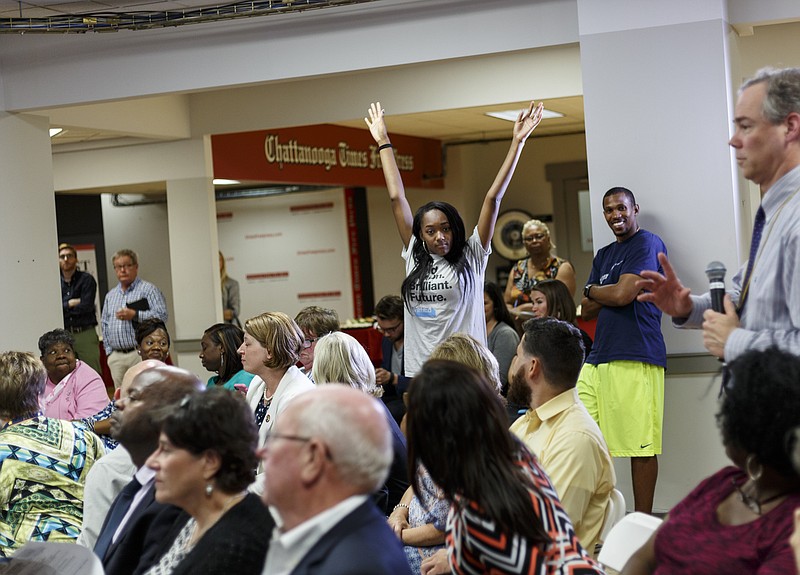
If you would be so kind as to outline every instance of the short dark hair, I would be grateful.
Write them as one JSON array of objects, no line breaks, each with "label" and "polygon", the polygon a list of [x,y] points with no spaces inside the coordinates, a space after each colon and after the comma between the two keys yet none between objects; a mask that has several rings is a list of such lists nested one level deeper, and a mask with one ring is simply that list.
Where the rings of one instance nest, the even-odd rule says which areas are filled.
[{"label": "short dark hair", "polygon": [[800,424],[800,358],[776,347],[772,347],[765,350],[752,350],[746,352],[727,365],[724,377],[724,394],[717,417],[724,443],[730,444],[756,456],[761,464],[770,467],[783,476],[796,478],[797,474],[791,463],[791,455],[787,452],[786,441],[790,432]]},{"label": "short dark hair", "polygon": [[404,319],[404,311],[402,297],[395,295],[386,295],[379,300],[375,307],[374,313],[376,317],[382,320],[395,319]]},{"label": "short dark hair", "polygon": [[58,327],[57,329],[47,332],[40,337],[38,341],[38,346],[41,356],[45,355],[48,349],[57,343],[62,343],[74,348],[75,340],[71,333]]},{"label": "short dark hair", "polygon": [[227,381],[234,375],[243,369],[243,367],[238,349],[242,345],[244,336],[244,331],[234,324],[220,323],[212,326],[205,330],[204,335],[208,335],[209,339],[216,345],[221,346],[221,355],[225,358],[220,367],[219,374],[220,381]]},{"label": "short dark hair", "polygon": [[165,323],[161,319],[155,318],[151,318],[141,322],[136,328],[135,335],[137,346],[140,346],[143,340],[158,329],[162,329],[166,334],[168,343],[171,343],[170,336]]},{"label": "short dark hair", "polygon": [[198,455],[210,450],[219,455],[222,464],[215,477],[217,486],[225,493],[235,493],[246,489],[255,479],[255,470],[259,460],[256,455],[258,432],[251,409],[241,395],[222,388],[211,388],[204,392],[195,392],[187,394],[176,408],[171,405],[170,412],[161,419],[161,432],[177,447]]},{"label": "short dark hair", "polygon": [[0,352],[0,417],[7,420],[27,416],[31,416],[39,411],[39,397],[44,392],[47,376],[44,366],[41,361],[30,353],[24,352],[8,351],[10,352]]},{"label": "short dark hair", "polygon": [[300,310],[296,316],[295,321],[300,328],[319,337],[340,330],[339,318],[337,312],[332,309],[315,306],[309,306]]},{"label": "short dark hair", "polygon": [[610,196],[618,194],[622,194],[626,196],[629,200],[632,205],[636,205],[635,197],[632,191],[627,188],[623,187],[612,187],[603,195],[603,200]]},{"label": "short dark hair", "polygon": [[524,335],[522,341],[522,348],[525,354],[536,358],[541,362],[543,373],[548,383],[561,389],[569,389],[575,387],[580,372],[583,364],[585,351],[580,330],[570,323],[551,317],[529,319],[523,325]]}]

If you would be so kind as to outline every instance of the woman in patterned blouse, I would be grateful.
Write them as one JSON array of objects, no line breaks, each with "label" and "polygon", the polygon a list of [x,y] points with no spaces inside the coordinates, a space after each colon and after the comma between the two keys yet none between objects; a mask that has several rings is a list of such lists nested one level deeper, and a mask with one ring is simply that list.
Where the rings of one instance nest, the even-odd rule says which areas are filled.
[{"label": "woman in patterned blouse", "polygon": [[[409,390],[408,423],[409,463],[415,466],[424,465],[445,496],[452,501],[446,525],[446,552],[442,551],[422,563],[422,575],[443,573],[470,574],[492,573],[496,575],[521,573],[552,574],[558,573],[595,574],[604,572],[581,545],[552,485],[532,454],[509,433],[505,411],[496,392],[479,373],[459,363],[443,360],[429,360],[412,382]],[[421,486],[414,485],[420,496]]]},{"label": "woman in patterned blouse", "polygon": [[571,263],[557,256],[552,256],[551,251],[555,247],[551,241],[549,229],[543,222],[534,219],[525,223],[522,230],[522,238],[526,249],[528,253],[528,257],[518,261],[511,270],[504,294],[504,299],[513,315],[522,311],[531,311],[531,300],[530,293],[537,283],[546,279],[557,279],[566,285],[570,294],[574,294],[576,285],[575,271]]}]

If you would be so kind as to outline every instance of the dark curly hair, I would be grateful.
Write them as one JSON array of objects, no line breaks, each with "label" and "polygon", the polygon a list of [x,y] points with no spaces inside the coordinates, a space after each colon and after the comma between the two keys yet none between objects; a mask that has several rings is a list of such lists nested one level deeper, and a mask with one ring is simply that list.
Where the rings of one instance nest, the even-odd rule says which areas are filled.
[{"label": "dark curly hair", "polygon": [[460,363],[446,360],[428,360],[410,383],[409,391],[407,429],[410,481],[417,496],[422,497],[414,473],[421,463],[427,468],[433,480],[443,491],[446,498],[453,500],[457,494],[474,502],[508,534],[518,534],[540,544],[550,540],[541,519],[533,510],[528,489],[537,489],[516,463],[518,451],[525,448],[509,433],[507,414],[497,392],[480,373]]},{"label": "dark curly hair", "polygon": [[49,348],[57,343],[62,343],[74,348],[75,340],[71,333],[63,329],[60,328],[47,332],[40,337],[38,341],[38,346],[41,356],[44,356]]},{"label": "dark curly hair", "polygon": [[422,219],[425,214],[432,210],[440,210],[448,220],[453,237],[451,249],[443,258],[453,266],[460,281],[462,293],[466,293],[467,289],[472,286],[472,277],[469,263],[464,256],[466,241],[465,228],[463,220],[454,206],[446,202],[432,201],[419,208],[414,217],[412,227],[412,233],[416,240],[413,247],[414,268],[402,283],[401,292],[406,305],[410,310],[413,294],[421,295],[423,291],[422,286],[424,282],[430,274],[433,266],[433,259],[427,250],[425,242],[421,235]]},{"label": "dark curly hair", "polygon": [[258,432],[251,409],[241,395],[222,388],[211,388],[206,391],[187,394],[177,408],[173,406],[159,418],[162,431],[175,446],[197,455],[209,450],[218,453],[222,463],[215,477],[217,488],[226,493],[235,493],[246,489],[255,479],[255,470],[259,460],[256,455]]},{"label": "dark curly hair", "polygon": [[787,477],[797,476],[786,448],[786,439],[791,430],[800,425],[800,358],[774,347],[763,350],[748,351],[726,366],[723,378],[724,393],[717,419],[724,442],[756,456],[760,463]]}]

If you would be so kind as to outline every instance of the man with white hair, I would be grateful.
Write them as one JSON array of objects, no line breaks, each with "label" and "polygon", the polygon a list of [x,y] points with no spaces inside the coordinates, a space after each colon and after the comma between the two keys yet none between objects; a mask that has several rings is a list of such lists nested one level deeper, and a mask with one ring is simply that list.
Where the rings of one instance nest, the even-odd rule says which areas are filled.
[{"label": "man with white hair", "polygon": [[281,517],[272,539],[264,571],[265,575],[337,574],[404,575],[410,573],[401,544],[368,495],[384,484],[392,458],[392,442],[383,406],[375,399],[357,390],[342,386],[329,386],[308,391],[292,400],[271,430],[261,454],[264,461],[264,501]]}]

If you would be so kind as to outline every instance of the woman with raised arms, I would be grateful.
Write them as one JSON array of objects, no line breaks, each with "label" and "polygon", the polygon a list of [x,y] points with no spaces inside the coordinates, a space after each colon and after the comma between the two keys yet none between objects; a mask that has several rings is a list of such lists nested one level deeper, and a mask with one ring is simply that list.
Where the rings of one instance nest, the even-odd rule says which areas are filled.
[{"label": "woman with raised arms", "polygon": [[406,278],[401,286],[405,305],[405,376],[413,377],[434,347],[452,333],[463,332],[475,336],[481,343],[486,343],[486,328],[483,310],[482,290],[492,237],[501,202],[515,169],[526,140],[541,121],[544,104],[532,102],[527,110],[521,111],[514,124],[511,143],[507,155],[484,199],[477,224],[470,237],[466,237],[464,223],[457,210],[450,204],[436,201],[425,204],[412,216],[384,119],[385,111],[379,102],[370,104],[369,117],[364,119],[377,144],[394,216],[404,248],[402,254],[406,264]]}]

